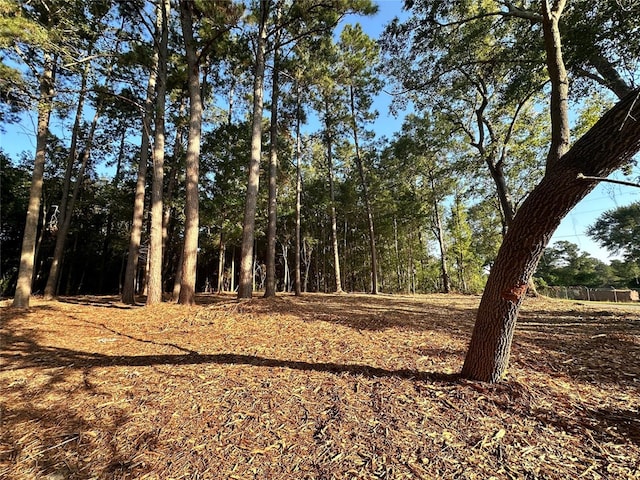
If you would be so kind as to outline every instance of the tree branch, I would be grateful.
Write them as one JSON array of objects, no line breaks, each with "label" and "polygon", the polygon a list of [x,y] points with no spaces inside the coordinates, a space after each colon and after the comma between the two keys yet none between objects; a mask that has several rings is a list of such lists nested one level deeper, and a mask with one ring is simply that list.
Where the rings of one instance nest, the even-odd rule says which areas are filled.
[{"label": "tree branch", "polygon": [[591,176],[586,176],[580,172],[576,178],[581,180],[594,181],[606,182],[615,184],[635,187],[640,188],[640,184],[628,181],[607,178],[603,177]]}]

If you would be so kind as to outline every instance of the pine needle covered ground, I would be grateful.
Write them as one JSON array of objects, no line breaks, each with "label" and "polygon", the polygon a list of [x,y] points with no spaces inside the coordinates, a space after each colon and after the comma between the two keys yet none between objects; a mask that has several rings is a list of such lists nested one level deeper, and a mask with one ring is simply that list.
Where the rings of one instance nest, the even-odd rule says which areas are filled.
[{"label": "pine needle covered ground", "polygon": [[393,479],[617,479],[640,478],[640,306],[527,299],[520,316],[508,379],[497,386],[458,379],[479,298],[437,295],[421,296],[307,295],[300,298],[284,295],[274,299],[238,303],[232,296],[201,296],[198,308],[165,304],[154,307],[127,307],[108,297],[73,297],[54,302],[33,301],[29,311],[17,311],[2,303],[0,478],[97,479],[345,479],[350,478]]}]

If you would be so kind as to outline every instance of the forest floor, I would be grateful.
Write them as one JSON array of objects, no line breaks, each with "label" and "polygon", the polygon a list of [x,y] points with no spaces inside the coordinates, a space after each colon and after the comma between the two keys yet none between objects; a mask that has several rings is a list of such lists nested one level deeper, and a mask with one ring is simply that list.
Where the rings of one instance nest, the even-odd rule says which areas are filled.
[{"label": "forest floor", "polygon": [[450,295],[388,296],[308,294],[238,302],[231,295],[202,295],[196,308],[167,304],[152,307],[124,306],[114,297],[71,297],[48,303],[34,298],[28,311],[12,309],[9,301],[0,302],[2,368],[0,372],[0,478],[9,479],[352,479],[624,479],[640,477],[640,305],[527,299],[521,312],[506,380],[496,385],[473,382],[458,378],[480,297]]}]

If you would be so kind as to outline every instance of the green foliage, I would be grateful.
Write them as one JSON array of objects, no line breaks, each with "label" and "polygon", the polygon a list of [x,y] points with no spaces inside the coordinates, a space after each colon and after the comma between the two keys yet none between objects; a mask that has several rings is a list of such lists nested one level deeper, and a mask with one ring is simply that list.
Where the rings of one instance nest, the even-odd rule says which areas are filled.
[{"label": "green foliage", "polygon": [[611,278],[606,264],[584,252],[580,252],[579,246],[565,241],[560,241],[547,248],[538,266],[536,277],[541,280],[543,284],[555,286],[578,286],[595,287],[610,286]]},{"label": "green foliage", "polygon": [[468,218],[466,207],[463,203],[462,198],[456,194],[451,210],[451,215],[447,223],[449,234],[451,239],[449,250],[449,254],[453,267],[455,273],[452,277],[452,281],[456,289],[464,293],[480,293],[484,286],[486,280],[483,271],[483,260],[478,254],[474,247],[474,232]]},{"label": "green foliage", "polygon": [[635,262],[640,264],[640,202],[635,202],[625,206],[619,207],[615,209],[607,211],[599,217],[595,223],[590,227],[586,233],[612,253],[621,254],[626,258],[628,262]]},{"label": "green foliage", "polygon": [[46,45],[48,41],[48,32],[46,28],[30,17],[17,0],[0,0],[0,49],[10,48],[16,42],[24,42],[36,45]]},{"label": "green foliage", "polygon": [[2,246],[2,254],[0,258],[0,295],[10,295],[15,287],[20,255],[22,233],[24,228],[24,217],[27,210],[29,186],[31,178],[31,174],[26,166],[16,166],[0,149],[0,205],[0,239]]},{"label": "green foliage", "polygon": [[581,108],[574,127],[572,131],[573,138],[579,138],[585,134],[602,116],[604,113],[612,107],[614,103],[610,97],[600,94],[595,94],[594,96],[586,100]]}]

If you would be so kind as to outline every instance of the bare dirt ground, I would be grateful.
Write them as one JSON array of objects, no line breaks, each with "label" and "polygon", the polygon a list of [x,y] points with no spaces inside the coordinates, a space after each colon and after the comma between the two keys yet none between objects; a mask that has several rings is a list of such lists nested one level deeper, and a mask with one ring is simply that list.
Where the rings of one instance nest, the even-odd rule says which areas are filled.
[{"label": "bare dirt ground", "polygon": [[345,479],[357,478],[380,479],[640,479],[640,306],[527,299],[519,320],[508,377],[503,383],[492,385],[458,379],[480,297],[432,295],[420,296],[310,295],[238,303],[232,296],[200,296],[200,306],[127,307],[111,297],[72,297],[53,302],[34,300],[29,311],[11,309],[7,300],[1,304],[0,439],[0,478],[9,479]]}]

